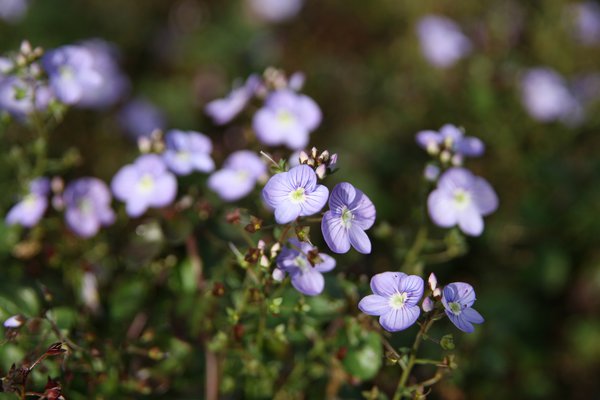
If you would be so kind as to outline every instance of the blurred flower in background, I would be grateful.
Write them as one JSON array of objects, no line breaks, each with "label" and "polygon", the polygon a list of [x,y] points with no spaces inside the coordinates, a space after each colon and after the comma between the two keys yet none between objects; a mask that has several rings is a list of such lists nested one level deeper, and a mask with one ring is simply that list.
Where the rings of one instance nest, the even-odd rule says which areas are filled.
[{"label": "blurred flower in background", "polygon": [[442,16],[432,15],[428,15],[419,20],[416,28],[420,43],[422,52],[425,58],[433,65],[440,68],[446,68],[451,66],[459,60],[471,52],[472,47],[471,42],[461,31],[459,25],[450,19]]},{"label": "blurred flower in background", "polygon": [[25,15],[27,11],[28,7],[28,0],[0,0],[0,19],[4,20],[11,23],[15,23],[20,21]]},{"label": "blurred flower in background", "polygon": [[106,226],[112,224],[115,219],[115,214],[110,205],[111,201],[110,191],[104,182],[96,178],[90,177],[78,179],[70,183],[66,188],[63,195],[65,207],[65,217],[67,224],[71,230],[79,236],[86,238],[94,236],[98,231],[101,226]]},{"label": "blurred flower in background", "polygon": [[303,5],[303,0],[247,0],[249,6],[253,14],[260,19],[267,22],[274,22],[272,23],[282,22],[291,19],[299,13]]},{"label": "blurred flower in background", "polygon": [[253,127],[259,140],[264,144],[271,146],[284,145],[293,150],[299,150],[304,148],[308,145],[310,133],[320,125],[322,116],[320,108],[311,98],[288,89],[281,89],[271,93],[265,102],[265,106],[256,113],[253,120]]},{"label": "blurred flower in background", "polygon": [[582,121],[583,117],[582,107],[570,90],[564,78],[551,68],[545,67],[528,69],[521,78],[521,88],[522,100],[526,109],[532,118],[542,122],[560,121],[570,124],[576,124]]},{"label": "blurred flower in background", "polygon": [[208,181],[208,187],[219,195],[224,201],[235,201],[249,194],[255,186],[257,181],[266,177],[267,168],[264,162],[256,153],[246,150],[241,150],[231,154],[225,161],[222,169],[217,171],[211,175]]},{"label": "blurred flower in background", "polygon": [[597,2],[588,1],[582,3],[572,4],[568,5],[568,12],[572,14],[574,25],[574,34],[579,41],[581,43],[585,45],[595,45],[600,43],[600,6]]},{"label": "blurred flower in background", "polygon": [[29,184],[29,193],[19,202],[10,209],[5,220],[8,225],[18,224],[27,227],[32,227],[36,225],[42,217],[46,210],[48,205],[47,196],[50,190],[50,180],[47,178],[36,178]]},{"label": "blurred flower in background", "polygon": [[155,129],[159,129],[163,130],[166,126],[166,119],[162,111],[148,100],[141,98],[136,98],[127,103],[120,111],[118,119],[121,126],[125,131],[128,134],[134,139],[142,137],[149,137]]},{"label": "blurred flower in background", "polygon": [[23,119],[35,110],[42,111],[46,109],[53,96],[52,92],[50,88],[41,83],[23,79],[15,76],[4,77],[0,76],[0,111],[4,111],[18,119]]},{"label": "blurred flower in background", "polygon": [[228,123],[242,111],[255,93],[260,83],[260,78],[256,75],[250,75],[246,81],[245,84],[232,90],[225,98],[213,100],[205,106],[205,113],[210,116],[216,125],[223,125]]},{"label": "blurred flower in background", "polygon": [[118,63],[118,49],[113,45],[100,39],[91,39],[81,43],[81,46],[88,50],[92,58],[92,68],[101,76],[101,84],[86,85],[85,81],[82,95],[77,104],[78,107],[89,108],[105,108],[113,105],[126,95],[130,87],[130,83],[128,78],[121,70]]},{"label": "blurred flower in background", "polygon": [[212,143],[208,137],[200,133],[191,131],[187,132],[176,130],[171,130],[165,136],[166,149],[163,155],[165,161],[167,165],[172,171],[178,175],[187,175],[195,170],[206,173],[214,170],[214,162],[210,156],[212,149]]}]

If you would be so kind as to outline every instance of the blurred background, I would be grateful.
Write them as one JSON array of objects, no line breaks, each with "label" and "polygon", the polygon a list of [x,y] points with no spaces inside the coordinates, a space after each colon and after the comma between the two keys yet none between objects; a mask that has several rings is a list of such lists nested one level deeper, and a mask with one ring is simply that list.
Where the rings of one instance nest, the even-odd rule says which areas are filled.
[{"label": "blurred background", "polygon": [[[323,124],[311,135],[311,143],[339,154],[337,181],[348,180],[368,194],[378,208],[378,221],[403,231],[414,225],[415,205],[423,201],[419,189],[427,154],[415,145],[415,133],[453,123],[486,142],[486,155],[466,165],[494,185],[500,199],[499,211],[487,218],[484,235],[468,240],[470,251],[463,257],[425,267],[443,280],[471,282],[478,293],[477,308],[487,320],[475,333],[457,338],[460,370],[433,390],[432,399],[600,399],[600,143],[600,5],[596,2],[491,0],[486,2],[321,0],[139,1],[107,0],[0,0],[0,52],[14,51],[24,39],[47,49],[97,38],[110,42],[126,80],[118,100],[101,110],[73,109],[52,135],[49,152],[56,155],[75,145],[81,157],[74,176],[94,175],[106,181],[137,152],[131,125],[152,115],[155,127],[199,130],[214,139],[217,161],[236,149],[241,127],[216,127],[202,110],[208,101],[228,94],[234,82],[272,66],[307,75],[304,90],[323,110]],[[391,240],[379,229],[370,257],[347,256],[338,266],[360,264],[367,275],[397,267],[403,255],[394,251],[403,240],[401,233]],[[7,227],[0,227],[0,257],[4,279],[27,279],[12,247],[15,241]],[[14,181],[13,171],[0,161],[0,210],[4,215],[13,202],[20,183]],[[15,126],[5,135],[18,141],[24,128]]]}]

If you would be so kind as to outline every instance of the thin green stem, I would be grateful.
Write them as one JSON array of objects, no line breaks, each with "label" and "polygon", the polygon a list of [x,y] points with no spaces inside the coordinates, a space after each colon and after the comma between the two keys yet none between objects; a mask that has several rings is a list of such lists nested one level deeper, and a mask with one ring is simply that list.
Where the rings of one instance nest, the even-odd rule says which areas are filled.
[{"label": "thin green stem", "polygon": [[422,341],[424,336],[434,322],[435,321],[432,317],[423,323],[415,339],[415,341],[411,349],[409,359],[406,368],[404,368],[397,387],[396,391],[394,395],[393,400],[401,400],[402,397],[406,388],[406,384],[417,359],[416,356],[420,345]]},{"label": "thin green stem", "polygon": [[[414,241],[405,258],[403,269],[404,271],[408,271],[409,268],[413,268],[418,260],[420,255],[423,248],[427,242],[428,236],[427,225],[422,225],[419,229],[417,233]],[[419,274],[422,271],[413,271]]]}]

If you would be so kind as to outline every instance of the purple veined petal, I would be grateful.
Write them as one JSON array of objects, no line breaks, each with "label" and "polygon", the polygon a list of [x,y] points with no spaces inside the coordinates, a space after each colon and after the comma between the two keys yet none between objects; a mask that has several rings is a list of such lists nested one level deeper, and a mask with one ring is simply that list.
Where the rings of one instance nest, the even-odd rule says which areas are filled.
[{"label": "purple veined petal", "polygon": [[473,236],[479,236],[483,232],[484,226],[483,218],[482,217],[474,206],[469,206],[464,209],[458,212],[458,225],[463,232],[468,235]]},{"label": "purple veined petal", "polygon": [[453,227],[458,221],[458,216],[456,208],[455,208],[453,199],[444,191],[437,189],[430,193],[428,200],[428,210],[431,220],[437,225],[441,227]]},{"label": "purple veined petal", "polygon": [[363,254],[369,254],[371,251],[371,243],[369,238],[367,234],[357,225],[353,224],[348,230],[349,237],[350,243],[357,251]]},{"label": "purple veined petal", "polygon": [[301,187],[305,189],[305,191],[309,193],[314,191],[317,184],[317,177],[313,169],[306,165],[300,165],[291,169],[287,172],[289,175],[289,179],[294,189],[301,188]]},{"label": "purple veined petal", "polygon": [[407,298],[405,304],[407,306],[415,306],[419,302],[422,297],[424,289],[424,282],[422,278],[418,276],[414,275],[407,275],[400,280],[399,287],[399,293],[406,292],[407,294]]},{"label": "purple veined petal", "polygon": [[324,207],[328,200],[329,190],[323,185],[317,185],[314,191],[305,195],[305,201],[301,205],[302,210],[300,216],[309,216],[318,213]]},{"label": "purple veined petal", "polygon": [[278,204],[275,210],[275,219],[278,224],[286,224],[294,220],[299,217],[301,212],[301,208],[299,204],[297,204],[290,202],[283,202]]},{"label": "purple veined petal", "polygon": [[348,252],[350,249],[350,241],[348,233],[342,222],[341,217],[334,215],[331,211],[327,211],[324,215],[322,220],[321,227],[323,236],[329,248],[334,252],[340,254]]},{"label": "purple veined petal", "polygon": [[483,142],[479,138],[473,137],[465,137],[457,143],[457,152],[465,156],[474,157],[480,156],[484,154],[485,150],[485,146]]},{"label": "purple veined petal", "polygon": [[394,294],[399,292],[400,282],[402,279],[406,277],[406,274],[399,272],[385,272],[374,275],[371,279],[370,284],[371,289],[373,293],[384,297],[389,297]]},{"label": "purple veined petal", "polygon": [[315,265],[315,270],[322,273],[327,272],[328,272],[334,269],[336,265],[336,260],[332,257],[326,254],[320,253],[319,252],[319,257],[322,259],[321,263]]},{"label": "purple veined petal", "polygon": [[79,236],[85,238],[89,238],[97,234],[100,227],[100,223],[96,215],[93,213],[90,214],[84,213],[77,209],[67,209],[65,213],[65,217],[67,224],[72,231]]},{"label": "purple veined petal", "polygon": [[358,307],[362,312],[368,315],[376,316],[380,316],[386,314],[391,311],[388,298],[377,295],[368,295],[359,302]]},{"label": "purple veined petal", "polygon": [[346,182],[342,182],[337,184],[333,189],[329,201],[329,206],[332,212],[339,215],[341,214],[343,207],[347,206],[353,202],[356,196],[356,189],[351,184]]},{"label": "purple veined petal", "polygon": [[420,308],[416,306],[405,306],[398,309],[390,309],[390,311],[380,317],[379,322],[384,329],[390,332],[400,331],[406,329],[415,323],[420,314]]},{"label": "purple veined petal", "polygon": [[471,333],[475,330],[474,329],[473,325],[465,319],[463,313],[456,315],[451,312],[447,310],[445,310],[446,313],[449,318],[454,325],[459,329],[467,333]]},{"label": "purple veined petal", "polygon": [[137,184],[138,178],[138,173],[136,169],[133,165],[127,165],[120,169],[117,173],[113,178],[111,184],[111,188],[116,198],[124,202],[129,196],[131,189]]},{"label": "purple veined petal", "polygon": [[441,127],[439,131],[442,138],[442,142],[444,139],[449,138],[455,143],[459,142],[463,136],[463,132],[457,127],[451,124],[446,124]]},{"label": "purple veined petal", "polygon": [[370,229],[373,225],[375,221],[376,217],[376,210],[374,205],[370,199],[361,191],[355,188],[356,194],[355,198],[349,207],[353,214],[352,225],[357,226],[364,230]]},{"label": "purple veined petal", "polygon": [[316,271],[311,268],[304,271],[290,274],[291,278],[291,283],[297,290],[306,295],[313,296],[320,294],[324,288],[324,278],[320,272]]},{"label": "purple veined petal", "polygon": [[292,186],[286,172],[275,175],[271,177],[263,189],[262,194],[263,198],[268,206],[275,209],[280,203],[288,202],[290,193],[296,189],[296,188]]},{"label": "purple veined petal", "polygon": [[171,174],[167,173],[162,175],[156,180],[155,184],[155,188],[152,195],[149,200],[150,206],[155,207],[163,207],[171,204],[174,200],[177,194],[177,181],[175,177]]},{"label": "purple veined petal", "polygon": [[305,95],[300,95],[298,101],[297,107],[300,118],[303,124],[308,131],[312,131],[318,127],[321,122],[322,117],[322,113],[319,107],[315,101],[311,98]]},{"label": "purple veined petal", "polygon": [[418,145],[422,148],[427,150],[431,145],[437,145],[441,144],[442,140],[442,136],[438,132],[430,130],[424,130],[426,131],[421,131],[417,133],[416,138],[415,138]]},{"label": "purple veined petal", "polygon": [[207,183],[209,188],[218,194],[224,201],[235,201],[241,199],[252,191],[255,185],[255,180],[249,176],[249,174],[244,171],[239,171],[228,169],[223,169],[218,171],[217,171],[210,176]]},{"label": "purple veined petal", "polygon": [[494,190],[490,184],[484,179],[479,177],[478,177],[476,177],[473,184],[471,188],[473,200],[478,210],[481,214],[485,216],[490,214],[496,210],[498,206],[498,198]]},{"label": "purple veined petal", "polygon": [[[470,284],[462,282],[455,282],[448,285],[444,288],[444,297],[451,296],[448,300],[450,302],[458,302],[465,308],[470,308],[476,300],[475,292],[473,288]],[[446,288],[448,288],[450,292],[447,295]]]},{"label": "purple veined petal", "polygon": [[477,324],[481,324],[485,321],[483,317],[481,316],[479,312],[478,312],[472,308],[465,308],[461,313],[465,320],[471,323]]}]

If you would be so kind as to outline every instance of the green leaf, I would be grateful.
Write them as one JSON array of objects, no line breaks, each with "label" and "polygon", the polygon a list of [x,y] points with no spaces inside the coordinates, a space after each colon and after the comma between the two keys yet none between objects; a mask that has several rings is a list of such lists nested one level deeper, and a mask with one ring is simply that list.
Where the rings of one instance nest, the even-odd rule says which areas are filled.
[{"label": "green leaf", "polygon": [[383,354],[382,344],[379,335],[374,332],[369,332],[362,340],[358,347],[349,349],[343,361],[344,368],[349,374],[362,380],[367,380],[373,378],[382,366]]}]

